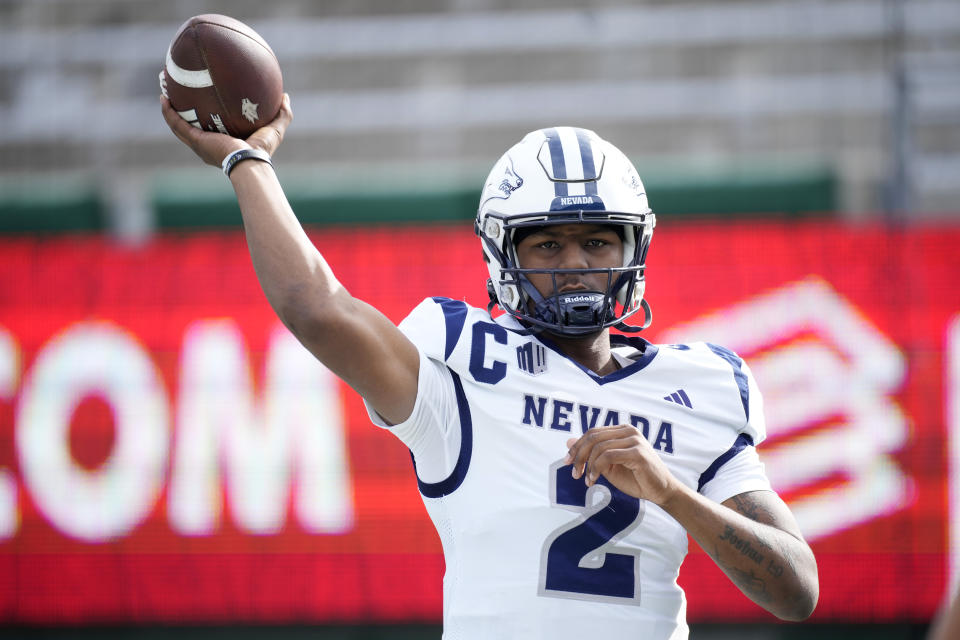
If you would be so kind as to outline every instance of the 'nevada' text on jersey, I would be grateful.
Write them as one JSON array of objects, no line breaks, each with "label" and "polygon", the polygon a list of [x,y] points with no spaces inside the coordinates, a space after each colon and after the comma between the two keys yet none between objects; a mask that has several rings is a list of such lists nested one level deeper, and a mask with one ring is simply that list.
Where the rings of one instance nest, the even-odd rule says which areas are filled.
[{"label": "'nevada' text on jersey", "polygon": [[[575,421],[582,434],[597,426],[610,426],[628,423],[642,431],[644,437],[650,439],[650,420],[640,415],[624,413],[626,420],[621,420],[621,411],[602,408],[560,399],[524,394],[522,424],[568,432],[572,432],[572,427]],[[651,443],[655,449],[672,454],[673,448],[672,423],[662,420]],[[601,423],[600,414],[605,415]]]}]

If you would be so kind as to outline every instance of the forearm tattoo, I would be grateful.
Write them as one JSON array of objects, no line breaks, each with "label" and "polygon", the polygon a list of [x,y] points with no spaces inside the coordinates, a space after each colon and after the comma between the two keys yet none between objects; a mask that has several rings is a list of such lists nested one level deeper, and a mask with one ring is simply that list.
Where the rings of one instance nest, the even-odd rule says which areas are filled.
[{"label": "forearm tattoo", "polygon": [[[783,576],[785,569],[783,561],[792,569],[793,559],[790,550],[781,546],[780,559],[768,540],[759,535],[753,535],[746,531],[739,531],[726,525],[718,537],[714,555],[719,566],[745,591],[759,600],[768,600],[766,577],[777,579]],[[733,498],[737,511],[749,519],[761,524],[772,524],[775,520],[773,514],[762,504],[746,495],[738,495]],[[721,559],[721,549],[724,545],[735,550],[756,565],[756,569],[745,570]]]}]

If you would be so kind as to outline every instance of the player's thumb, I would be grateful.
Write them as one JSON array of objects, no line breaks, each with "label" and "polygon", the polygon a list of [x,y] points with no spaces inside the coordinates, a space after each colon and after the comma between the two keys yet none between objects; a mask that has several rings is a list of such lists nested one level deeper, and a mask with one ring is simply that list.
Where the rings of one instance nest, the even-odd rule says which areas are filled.
[{"label": "player's thumb", "polygon": [[263,150],[272,155],[280,145],[283,140],[286,131],[293,117],[289,96],[288,94],[284,94],[280,109],[277,115],[272,122],[256,131],[248,137],[247,142],[252,146]]}]

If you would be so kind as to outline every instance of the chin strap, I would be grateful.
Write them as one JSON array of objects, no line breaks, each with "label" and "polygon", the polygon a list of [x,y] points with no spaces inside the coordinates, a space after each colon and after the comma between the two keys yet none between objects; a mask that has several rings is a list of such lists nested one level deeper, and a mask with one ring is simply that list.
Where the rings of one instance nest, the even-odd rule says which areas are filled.
[{"label": "chin strap", "polygon": [[[520,285],[534,301],[533,317],[550,325],[563,327],[562,335],[585,335],[602,329],[603,319],[613,308],[615,302],[602,293],[591,291],[582,291],[570,292],[545,298],[523,277]],[[641,299],[640,304],[645,316],[643,324],[639,326],[631,325],[622,321],[612,326],[626,333],[636,333],[649,327],[652,322],[652,310],[645,299]],[[492,311],[499,303],[492,280],[487,279],[487,287],[489,299],[487,310],[492,318]],[[544,331],[545,327],[533,325],[522,331],[522,335],[536,334]]]},{"label": "chin strap", "polygon": [[492,279],[488,279],[486,284],[488,293],[489,301],[487,308],[488,314],[492,316],[492,312],[494,308],[498,303],[498,300],[495,288]]},{"label": "chin strap", "polygon": [[566,335],[581,335],[595,332],[601,329],[610,306],[606,295],[598,292],[586,291],[577,291],[558,294],[537,302],[534,309],[534,317],[549,324],[564,328],[562,333]]},{"label": "chin strap", "polygon": [[628,333],[635,333],[643,330],[649,327],[652,322],[652,310],[645,299],[641,299],[640,305],[643,310],[645,315],[645,319],[642,325],[638,326],[634,325],[630,325],[624,322],[616,323],[615,328]]}]

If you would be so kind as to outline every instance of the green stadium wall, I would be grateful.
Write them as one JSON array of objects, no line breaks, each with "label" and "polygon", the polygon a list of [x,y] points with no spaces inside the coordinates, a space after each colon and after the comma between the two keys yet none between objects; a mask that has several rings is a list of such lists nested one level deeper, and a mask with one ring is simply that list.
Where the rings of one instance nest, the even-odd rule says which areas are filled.
[{"label": "green stadium wall", "polygon": [[[659,216],[692,218],[713,216],[794,218],[831,215],[837,210],[837,178],[828,167],[799,170],[734,170],[689,176],[678,172],[647,172],[645,182],[652,206]],[[302,177],[284,182],[288,197],[301,222],[306,225],[370,225],[466,221],[474,216],[479,195],[478,180],[472,180],[468,186],[454,182],[452,187],[431,189],[415,188],[401,183],[375,189],[347,184],[319,186]],[[108,230],[109,226],[109,204],[94,182],[73,179],[67,181],[37,180],[0,184],[0,233],[49,233]],[[226,181],[216,182],[216,176],[192,174],[192,179],[160,174],[146,193],[153,211],[155,227],[161,230],[233,227],[239,223],[239,210]]]}]

